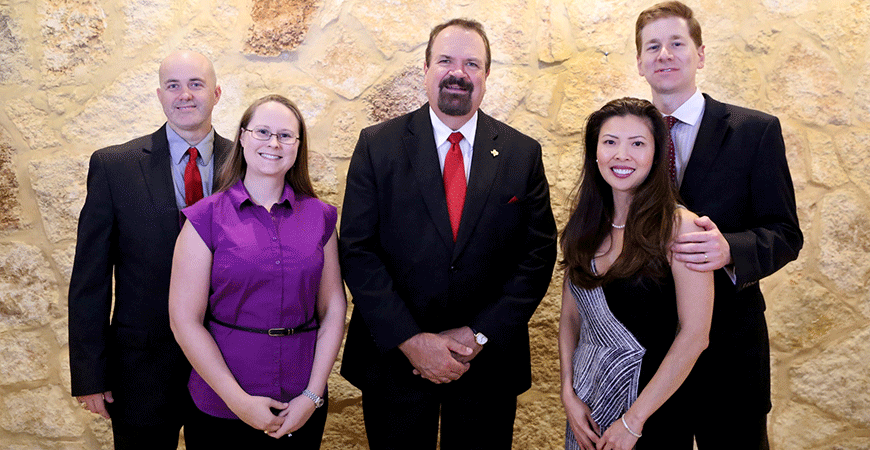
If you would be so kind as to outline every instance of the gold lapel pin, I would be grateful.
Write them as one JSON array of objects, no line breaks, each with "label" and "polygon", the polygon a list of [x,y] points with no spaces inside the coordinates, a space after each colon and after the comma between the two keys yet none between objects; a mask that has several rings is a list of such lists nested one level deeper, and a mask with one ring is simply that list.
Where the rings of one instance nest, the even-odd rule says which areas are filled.
[{"label": "gold lapel pin", "polygon": [[496,150],[494,148],[491,152],[491,154],[494,156],[492,157],[497,157],[499,154],[500,153]]}]

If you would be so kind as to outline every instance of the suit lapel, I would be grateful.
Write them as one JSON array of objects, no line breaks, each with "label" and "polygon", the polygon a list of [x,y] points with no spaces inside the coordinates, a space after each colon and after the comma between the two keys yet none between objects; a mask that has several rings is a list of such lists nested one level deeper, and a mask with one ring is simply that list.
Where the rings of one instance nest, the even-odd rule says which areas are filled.
[{"label": "suit lapel", "polygon": [[171,172],[171,158],[165,125],[151,136],[150,145],[142,149],[143,157],[139,162],[150,196],[149,200],[152,204],[156,212],[171,211],[175,214],[155,214],[155,218],[164,232],[164,236],[174,237],[178,235],[180,227],[174,187]]},{"label": "suit lapel", "polygon": [[454,245],[452,233],[441,171],[431,123],[429,116],[427,103],[412,115],[405,133],[402,138],[405,151],[409,159],[420,189],[420,193],[438,232],[447,247],[452,249]]},{"label": "suit lapel", "polygon": [[729,128],[727,120],[728,113],[724,105],[704,94],[706,105],[699,131],[688,163],[686,168],[680,190],[681,195],[684,199],[688,199],[691,192],[698,192],[705,179],[709,174],[711,166],[719,153]]},{"label": "suit lapel", "polygon": [[455,248],[453,254],[454,259],[461,253],[465,246],[469,243],[475,227],[480,218],[491,191],[491,187],[498,171],[499,158],[495,156],[504,151],[501,147],[502,143],[494,126],[494,119],[479,111],[477,128],[467,191]]}]

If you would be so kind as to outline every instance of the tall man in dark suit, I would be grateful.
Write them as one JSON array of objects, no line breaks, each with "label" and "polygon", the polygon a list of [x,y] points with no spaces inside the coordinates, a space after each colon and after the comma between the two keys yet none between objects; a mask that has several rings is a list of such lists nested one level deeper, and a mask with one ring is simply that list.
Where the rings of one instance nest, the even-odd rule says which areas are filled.
[{"label": "tall man in dark suit", "polygon": [[[115,448],[175,449],[185,414],[192,405],[186,385],[191,369],[171,333],[168,316],[168,291],[173,250],[179,230],[179,210],[211,192],[215,171],[232,144],[214,132],[211,123],[212,111],[221,94],[211,62],[201,54],[181,50],[170,55],[160,65],[158,95],[168,122],[156,132],[120,145],[99,150],[91,156],[87,183],[88,194],[80,216],[76,252],[69,292],[69,340],[72,393],[87,410],[112,419]],[[111,319],[113,274],[115,287],[114,307]]]},{"label": "tall man in dark suit", "polygon": [[556,255],[556,232],[539,143],[478,110],[484,93],[491,60],[488,41],[480,23],[456,18],[431,30],[424,68],[428,103],[416,111],[363,130],[350,163],[341,222],[341,253],[344,276],[355,304],[344,352],[341,374],[362,391],[364,419],[371,449],[435,449],[440,419],[442,449],[511,449],[517,395],[531,387],[528,322],[549,286]]},{"label": "tall man in dark suit", "polygon": [[797,219],[794,190],[787,163],[780,124],[777,118],[760,112],[722,103],[702,94],[696,86],[696,71],[704,66],[705,56],[700,27],[690,8],[676,0],[655,5],[641,13],[636,24],[637,68],[651,86],[653,102],[671,125],[674,160],[672,175],[687,207],[701,216],[696,223],[706,231],[679,236],[673,248],[675,258],[696,271],[715,271],[715,302],[709,347],[698,361],[685,386],[697,401],[687,413],[687,423],[673,426],[693,426],[699,450],[768,448],[766,417],[770,407],[769,342],[764,314],[765,306],[758,282],[796,258],[803,242]]}]

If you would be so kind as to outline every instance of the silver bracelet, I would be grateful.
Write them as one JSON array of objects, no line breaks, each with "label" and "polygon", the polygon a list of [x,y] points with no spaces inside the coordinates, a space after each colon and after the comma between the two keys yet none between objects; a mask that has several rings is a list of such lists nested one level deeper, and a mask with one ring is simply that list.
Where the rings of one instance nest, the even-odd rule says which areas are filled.
[{"label": "silver bracelet", "polygon": [[627,431],[633,436],[637,438],[643,437],[642,436],[642,434],[635,433],[627,424],[625,420],[624,414],[621,418],[623,424]]}]

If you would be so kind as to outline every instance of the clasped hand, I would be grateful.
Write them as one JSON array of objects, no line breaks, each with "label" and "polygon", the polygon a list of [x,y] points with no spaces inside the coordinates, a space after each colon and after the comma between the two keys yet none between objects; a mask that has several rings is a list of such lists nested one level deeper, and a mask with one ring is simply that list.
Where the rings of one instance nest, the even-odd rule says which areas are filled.
[{"label": "clasped hand", "polygon": [[[267,397],[257,396],[248,396],[244,401],[237,405],[231,406],[231,410],[245,423],[258,430],[263,430],[270,436],[276,439],[293,432],[302,427],[312,415],[315,409],[314,403],[307,397],[301,395],[294,398],[289,403],[283,403]],[[272,409],[281,410],[277,415],[273,414]]]},{"label": "clasped hand", "polygon": [[445,332],[441,334],[425,333],[419,333],[398,346],[414,367],[414,373],[420,375],[424,378],[437,384],[453,381],[462,376],[470,367],[469,362],[462,362],[457,359],[454,354],[461,358],[473,356],[474,352],[473,348],[463,344]]}]

